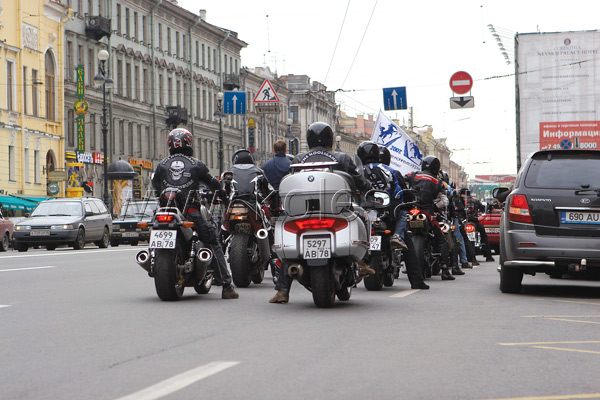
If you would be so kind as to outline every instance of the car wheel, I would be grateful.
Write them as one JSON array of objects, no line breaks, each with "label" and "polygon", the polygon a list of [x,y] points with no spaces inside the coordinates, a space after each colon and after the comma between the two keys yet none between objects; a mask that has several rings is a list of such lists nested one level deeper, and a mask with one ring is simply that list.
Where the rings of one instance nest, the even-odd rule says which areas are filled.
[{"label": "car wheel", "polygon": [[523,275],[522,271],[516,268],[510,268],[502,266],[500,270],[500,290],[504,293],[518,293],[521,291]]},{"label": "car wheel", "polygon": [[51,251],[56,249],[57,247],[57,245],[53,244],[48,244],[44,247],[46,247],[46,249]]},{"label": "car wheel", "polygon": [[0,252],[4,252],[8,250],[9,246],[9,237],[8,233],[4,235],[4,236],[0,242]]},{"label": "car wheel", "polygon": [[85,233],[83,228],[79,228],[74,244],[73,242],[73,247],[75,250],[79,250],[85,247]]},{"label": "car wheel", "polygon": [[118,242],[120,241],[115,240],[111,240],[110,243],[111,246],[114,247],[118,247],[120,243]]},{"label": "car wheel", "polygon": [[20,252],[25,252],[27,251],[29,246],[26,244],[20,243],[16,243],[15,246],[16,250]]},{"label": "car wheel", "polygon": [[129,244],[131,244],[131,246],[137,246],[138,245],[138,241],[133,241]]},{"label": "car wheel", "polygon": [[104,230],[102,238],[100,241],[96,242],[99,248],[107,248],[109,245],[110,240],[109,231],[107,227],[105,227]]}]

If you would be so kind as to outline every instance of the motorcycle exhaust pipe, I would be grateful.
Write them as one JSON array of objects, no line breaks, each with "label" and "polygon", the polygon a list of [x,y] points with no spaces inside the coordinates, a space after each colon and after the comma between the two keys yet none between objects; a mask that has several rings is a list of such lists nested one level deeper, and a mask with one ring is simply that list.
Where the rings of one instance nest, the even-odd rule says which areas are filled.
[{"label": "motorcycle exhaust pipe", "polygon": [[259,259],[259,264],[264,266],[269,260],[271,254],[268,236],[268,231],[263,228],[256,231],[256,237],[258,241],[260,258]]},{"label": "motorcycle exhaust pipe", "polygon": [[148,250],[142,250],[137,253],[137,254],[135,258],[136,262],[145,270],[149,273],[150,272],[151,260]]},{"label": "motorcycle exhaust pipe", "polygon": [[203,264],[207,264],[212,260],[213,256],[213,254],[211,250],[207,248],[200,248],[196,253],[196,258]]},{"label": "motorcycle exhaust pipe", "polygon": [[442,223],[441,225],[441,229],[444,234],[449,232],[450,230],[450,225],[445,223]]},{"label": "motorcycle exhaust pipe", "polygon": [[413,215],[409,213],[408,213],[407,217],[407,221],[411,221],[413,219]]},{"label": "motorcycle exhaust pipe", "polygon": [[289,276],[294,278],[301,277],[303,274],[303,269],[302,265],[298,264],[291,264],[288,268],[288,274]]},{"label": "motorcycle exhaust pipe", "polygon": [[259,240],[263,240],[267,238],[268,236],[268,232],[267,230],[263,228],[264,229],[260,229],[256,232],[256,236]]},{"label": "motorcycle exhaust pipe", "polygon": [[419,221],[423,221],[427,218],[425,214],[418,214],[416,218]]}]

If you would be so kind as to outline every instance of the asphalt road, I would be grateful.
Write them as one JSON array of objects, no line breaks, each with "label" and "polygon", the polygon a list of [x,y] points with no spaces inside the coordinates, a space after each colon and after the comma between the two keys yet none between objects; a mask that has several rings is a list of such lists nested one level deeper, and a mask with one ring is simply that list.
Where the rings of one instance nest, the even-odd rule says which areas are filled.
[{"label": "asphalt road", "polygon": [[66,249],[0,253],[0,399],[18,399],[284,399],[600,399],[600,282],[525,276],[523,294],[514,295],[502,294],[498,289],[497,263],[484,263],[452,282],[433,277],[430,291],[412,291],[404,274],[391,288],[369,293],[361,285],[353,291],[350,302],[338,302],[332,310],[315,308],[310,292],[294,282],[289,305],[268,304],[274,292],[271,280],[239,290],[240,300],[220,300],[220,287],[203,296],[188,288],[182,301],[169,303],[158,300],[152,279],[132,260],[138,247],[121,246],[104,250],[91,247],[78,251]]}]

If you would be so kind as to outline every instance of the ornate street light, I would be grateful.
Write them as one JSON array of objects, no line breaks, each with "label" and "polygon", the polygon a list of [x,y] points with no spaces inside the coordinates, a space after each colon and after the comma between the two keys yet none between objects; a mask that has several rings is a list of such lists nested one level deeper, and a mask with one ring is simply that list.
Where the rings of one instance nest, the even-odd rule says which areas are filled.
[{"label": "ornate street light", "polygon": [[107,118],[106,97],[106,91],[111,88],[114,82],[108,75],[106,67],[106,62],[109,58],[109,52],[103,49],[99,51],[97,57],[100,62],[99,69],[100,72],[94,77],[94,81],[98,84],[102,84],[103,96],[103,106],[102,110],[103,114],[102,119],[103,150],[104,150],[103,167],[103,175],[104,173],[103,182],[103,201],[110,210],[108,190],[108,148],[107,144],[108,126]]},{"label": "ornate street light", "polygon": [[224,96],[223,92],[218,92],[216,96],[217,102],[217,111],[213,114],[219,118],[219,135],[218,150],[219,172],[219,176],[221,176],[223,172],[223,130],[222,126],[223,108],[222,108]]}]

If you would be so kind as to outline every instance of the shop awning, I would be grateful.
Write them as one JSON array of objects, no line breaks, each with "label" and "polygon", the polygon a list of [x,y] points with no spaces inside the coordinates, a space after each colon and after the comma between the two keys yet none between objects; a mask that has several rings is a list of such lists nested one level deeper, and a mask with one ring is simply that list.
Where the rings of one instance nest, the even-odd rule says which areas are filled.
[{"label": "shop awning", "polygon": [[3,209],[21,210],[28,211],[32,211],[38,204],[40,202],[47,199],[49,197],[41,196],[0,196],[0,201]]}]

